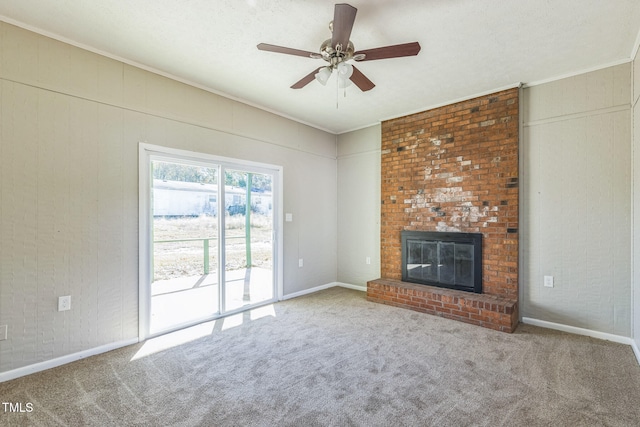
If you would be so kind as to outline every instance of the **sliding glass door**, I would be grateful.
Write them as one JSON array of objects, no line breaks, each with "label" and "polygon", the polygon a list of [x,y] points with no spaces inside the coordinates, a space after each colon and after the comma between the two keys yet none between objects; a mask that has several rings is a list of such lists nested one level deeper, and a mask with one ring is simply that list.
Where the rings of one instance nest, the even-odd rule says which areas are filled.
[{"label": "sliding glass door", "polygon": [[150,334],[220,314],[220,293],[218,275],[218,210],[217,206],[219,166],[203,166],[194,164],[160,160],[151,160],[152,179],[151,186],[151,208],[152,212],[151,243],[152,250],[151,257],[152,274],[150,286],[151,301],[150,320]]},{"label": "sliding glass door", "polygon": [[144,143],[141,147],[141,295],[140,299],[141,337],[148,337],[276,300],[277,264],[276,227],[278,215],[276,191],[280,170],[267,166],[243,163],[178,152],[156,152]]},{"label": "sliding glass door", "polygon": [[224,308],[228,311],[274,299],[273,274],[273,216],[272,193],[272,176],[268,175],[230,169],[225,169],[225,197],[230,203],[225,216],[224,241],[225,272],[224,291]]}]

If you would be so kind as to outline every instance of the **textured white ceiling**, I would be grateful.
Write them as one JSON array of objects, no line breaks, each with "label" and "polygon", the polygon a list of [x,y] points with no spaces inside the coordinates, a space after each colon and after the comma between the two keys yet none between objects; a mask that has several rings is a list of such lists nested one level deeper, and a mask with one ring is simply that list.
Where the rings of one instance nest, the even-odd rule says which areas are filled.
[{"label": "textured white ceiling", "polygon": [[289,89],[291,85],[316,68],[325,65],[324,61],[260,51],[255,46],[261,42],[317,52],[321,43],[331,36],[327,26],[333,17],[334,1],[318,0],[0,0],[0,19],[32,29],[162,72],[332,132],[340,133],[459,99],[518,84],[535,82],[629,60],[640,29],[640,0],[350,0],[358,10],[351,38],[357,50],[417,41],[423,46],[418,56],[359,63],[358,68],[377,85],[374,89],[363,93],[353,85],[338,95],[334,76],[325,87],[314,81],[301,90]]}]

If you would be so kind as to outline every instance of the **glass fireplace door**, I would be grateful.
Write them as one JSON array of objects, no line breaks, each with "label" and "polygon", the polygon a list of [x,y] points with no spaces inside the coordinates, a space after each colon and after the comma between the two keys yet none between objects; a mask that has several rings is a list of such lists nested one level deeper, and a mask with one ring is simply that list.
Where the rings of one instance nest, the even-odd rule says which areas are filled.
[{"label": "glass fireplace door", "polygon": [[403,280],[429,285],[445,287],[481,293],[481,261],[481,234],[463,233],[445,233],[404,231],[402,247],[403,253]]}]

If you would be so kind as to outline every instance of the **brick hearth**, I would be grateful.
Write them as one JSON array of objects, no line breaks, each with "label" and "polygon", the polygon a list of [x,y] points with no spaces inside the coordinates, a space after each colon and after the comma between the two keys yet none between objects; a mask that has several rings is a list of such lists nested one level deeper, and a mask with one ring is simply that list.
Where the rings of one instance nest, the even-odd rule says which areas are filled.
[{"label": "brick hearth", "polygon": [[[382,122],[381,195],[381,279],[368,283],[367,295],[370,300],[404,307],[503,331],[513,331],[517,324],[518,272],[518,133],[519,129],[518,89],[515,88],[389,121]],[[401,234],[403,230],[483,233],[483,294],[475,294],[401,282]]]},{"label": "brick hearth", "polygon": [[391,279],[378,279],[367,282],[367,299],[370,301],[408,309],[477,325],[505,332],[513,332],[518,324],[518,309],[516,301],[485,294],[473,294],[467,292],[409,283]]}]

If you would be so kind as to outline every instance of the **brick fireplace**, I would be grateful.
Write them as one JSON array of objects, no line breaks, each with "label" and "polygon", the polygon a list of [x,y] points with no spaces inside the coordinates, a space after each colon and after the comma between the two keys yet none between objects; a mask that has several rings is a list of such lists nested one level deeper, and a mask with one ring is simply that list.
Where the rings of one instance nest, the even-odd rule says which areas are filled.
[{"label": "brick fireplace", "polygon": [[[367,283],[367,298],[372,301],[411,309],[511,333],[518,324],[518,154],[519,126],[518,87],[508,90],[388,121],[382,122],[381,195],[381,278]],[[406,230],[457,233],[482,233],[482,295],[401,281],[401,232]]]}]

